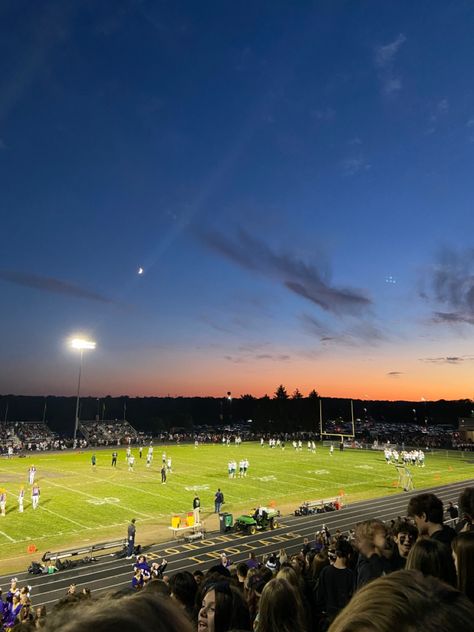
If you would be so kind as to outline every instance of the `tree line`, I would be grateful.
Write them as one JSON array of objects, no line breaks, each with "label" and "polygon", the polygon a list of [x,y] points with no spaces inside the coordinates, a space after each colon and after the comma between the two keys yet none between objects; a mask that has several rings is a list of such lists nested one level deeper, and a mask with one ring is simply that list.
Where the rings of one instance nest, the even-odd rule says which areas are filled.
[{"label": "tree line", "polygon": [[[135,428],[154,434],[176,428],[191,430],[195,426],[217,426],[245,423],[254,430],[269,432],[319,430],[320,401],[321,401],[323,421],[332,420],[351,421],[351,400],[355,418],[366,422],[381,421],[389,423],[450,424],[457,425],[458,417],[470,417],[473,413],[473,403],[468,399],[413,402],[405,401],[373,401],[342,398],[320,397],[315,389],[305,396],[297,389],[290,395],[284,386],[280,384],[272,396],[255,397],[249,393],[234,398],[229,391],[222,397],[153,397],[107,396],[102,398],[82,397],[80,401],[80,420],[104,420],[127,419]],[[46,421],[51,429],[60,433],[71,434],[74,421],[76,398],[59,396],[20,396],[8,394],[0,396],[0,421]]]}]

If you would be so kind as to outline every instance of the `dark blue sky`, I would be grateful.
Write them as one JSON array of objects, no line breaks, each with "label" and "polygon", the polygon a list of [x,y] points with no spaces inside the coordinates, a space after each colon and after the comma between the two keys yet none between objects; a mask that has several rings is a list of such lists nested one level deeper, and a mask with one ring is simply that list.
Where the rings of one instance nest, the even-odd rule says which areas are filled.
[{"label": "dark blue sky", "polygon": [[0,191],[2,260],[0,265],[1,333],[0,393],[73,393],[78,360],[67,346],[67,337],[81,331],[97,340],[97,350],[87,356],[83,390],[92,394],[170,394],[270,393],[281,382],[305,392],[314,387],[326,395],[398,398],[472,397],[474,301],[473,194],[474,122],[473,45],[474,5],[470,2],[156,2],[125,0],[110,2],[6,0],[0,8]]}]

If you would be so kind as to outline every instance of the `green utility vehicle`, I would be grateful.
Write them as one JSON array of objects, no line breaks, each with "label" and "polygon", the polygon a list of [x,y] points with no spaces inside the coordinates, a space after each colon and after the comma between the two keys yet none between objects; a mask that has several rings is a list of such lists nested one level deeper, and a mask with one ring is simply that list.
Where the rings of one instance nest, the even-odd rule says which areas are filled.
[{"label": "green utility vehicle", "polygon": [[268,529],[273,530],[279,526],[278,519],[280,515],[279,511],[275,509],[263,507],[259,507],[255,511],[253,515],[240,515],[235,521],[234,527],[238,531],[253,535],[259,530],[266,530]]}]

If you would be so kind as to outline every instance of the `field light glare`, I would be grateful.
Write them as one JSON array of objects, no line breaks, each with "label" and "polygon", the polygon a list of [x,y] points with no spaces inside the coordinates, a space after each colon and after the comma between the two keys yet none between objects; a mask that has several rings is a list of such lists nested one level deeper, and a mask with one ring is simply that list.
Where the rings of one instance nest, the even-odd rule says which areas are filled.
[{"label": "field light glare", "polygon": [[85,349],[92,350],[96,348],[96,343],[93,341],[88,340],[79,338],[75,338],[71,340],[71,345],[74,349],[83,350]]}]

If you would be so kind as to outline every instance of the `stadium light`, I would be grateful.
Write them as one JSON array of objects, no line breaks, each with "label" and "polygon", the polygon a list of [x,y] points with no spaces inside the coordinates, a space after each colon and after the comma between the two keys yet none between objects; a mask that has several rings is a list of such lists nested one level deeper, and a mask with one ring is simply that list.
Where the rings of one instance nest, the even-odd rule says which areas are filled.
[{"label": "stadium light", "polygon": [[94,350],[96,347],[96,342],[82,338],[74,338],[69,342],[72,348],[80,351],[80,361],[78,378],[78,382],[76,404],[75,419],[73,439],[74,443],[72,444],[74,445],[76,441],[79,422],[79,415],[80,393],[81,380],[83,363],[83,354],[84,350]]}]

